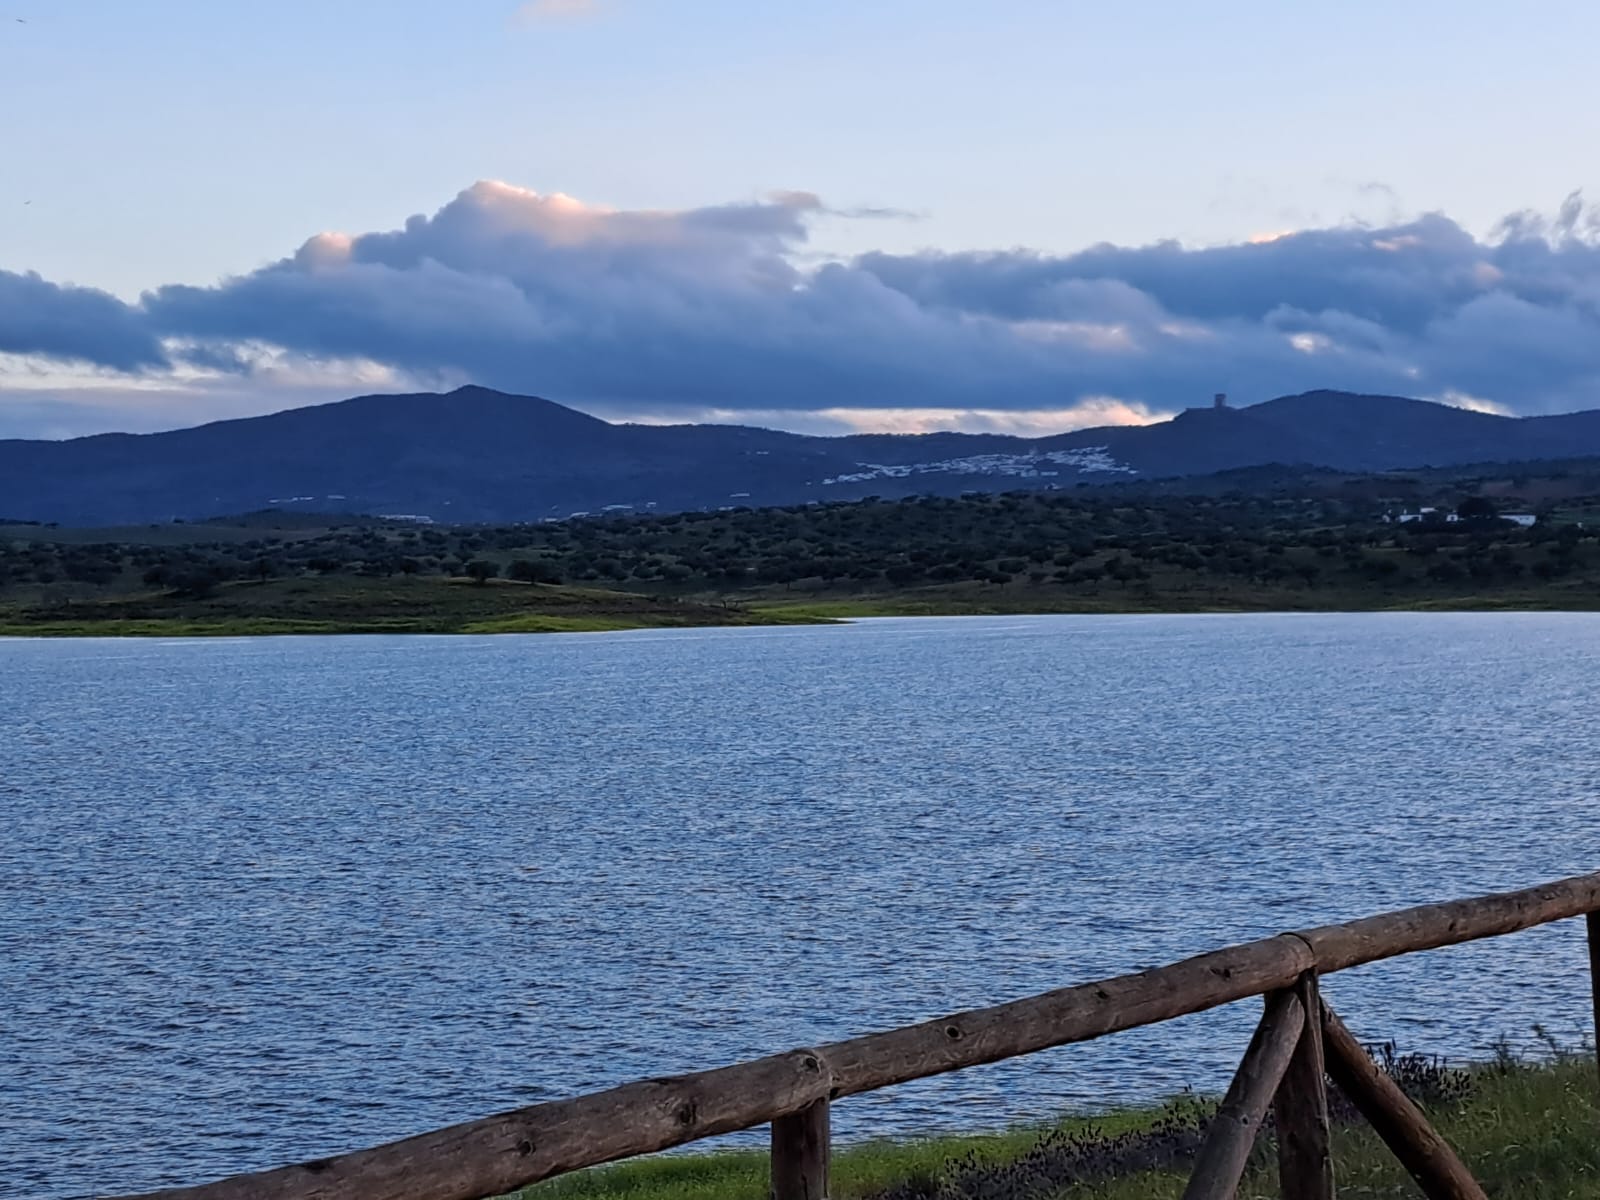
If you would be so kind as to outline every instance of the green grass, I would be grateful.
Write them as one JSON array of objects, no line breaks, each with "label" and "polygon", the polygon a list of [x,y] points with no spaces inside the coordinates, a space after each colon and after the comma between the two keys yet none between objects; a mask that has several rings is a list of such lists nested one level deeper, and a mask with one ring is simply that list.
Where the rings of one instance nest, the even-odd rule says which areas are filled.
[{"label": "green grass", "polygon": [[[834,1153],[830,1171],[830,1200],[866,1200],[910,1178],[937,1179],[951,1161],[971,1157],[986,1163],[1003,1164],[1027,1152],[1049,1128],[1114,1133],[1146,1129],[1168,1110],[1166,1106],[1129,1109],[1092,1117],[1069,1117],[1046,1126],[1024,1127],[993,1134],[957,1135],[909,1140],[878,1140],[843,1148]],[[517,1192],[519,1200],[766,1200],[770,1157],[761,1149],[647,1157],[564,1176]]]},{"label": "green grass", "polygon": [[820,623],[852,618],[898,616],[1338,611],[1493,611],[1582,610],[1600,608],[1600,589],[1581,580],[1468,592],[1268,586],[1182,578],[1173,572],[1142,583],[1110,581],[1067,587],[1018,579],[1005,584],[966,582],[897,589],[759,589],[728,594],[631,590],[625,587],[561,586],[494,580],[482,585],[432,575],[379,577],[339,573],[223,583],[207,596],[188,596],[143,585],[129,590],[86,590],[69,583],[12,591],[0,604],[0,636],[253,636],[273,634],[599,632],[643,628]]},{"label": "green grass", "polygon": [[[1516,1067],[1503,1075],[1479,1071],[1474,1092],[1465,1102],[1432,1114],[1436,1128],[1456,1149],[1489,1196],[1502,1200],[1595,1200],[1600,1197],[1600,1084],[1593,1059],[1570,1059],[1547,1067]],[[1334,1140],[1334,1162],[1340,1196],[1350,1200],[1417,1195],[1414,1185],[1385,1146],[1364,1125],[1338,1130]],[[1159,1200],[1181,1196],[1183,1180],[1176,1176],[1123,1179],[1097,1195],[1105,1200]],[[1278,1195],[1271,1170],[1256,1170],[1239,1191],[1240,1200],[1274,1200]]]},{"label": "green grass", "polygon": [[[761,1151],[724,1152],[643,1159],[560,1178],[525,1190],[518,1196],[531,1200],[764,1200],[768,1186],[768,1155]],[[1026,1147],[1003,1138],[985,1140],[954,1138],[860,1146],[836,1154],[831,1171],[831,1197],[867,1197],[906,1178],[937,1172],[948,1158],[979,1146],[999,1160]]]},{"label": "green grass", "polygon": [[755,598],[749,601],[750,609],[766,616],[815,621],[886,617],[1073,614],[1088,615],[1206,613],[1459,611],[1463,612],[1592,611],[1600,607],[1600,593],[1517,592],[1431,597],[1404,597],[1316,592],[1194,595],[1107,590],[1098,594],[1078,595],[1024,588],[980,590],[981,586],[969,590],[797,599]]},{"label": "green grass", "polygon": [[[1432,1109],[1434,1125],[1455,1147],[1490,1196],[1500,1200],[1600,1200],[1600,1081],[1593,1058],[1568,1056],[1551,1063],[1477,1068],[1468,1098]],[[523,1190],[520,1200],[765,1200],[768,1158],[761,1150],[650,1157],[566,1176]],[[833,1161],[831,1195],[839,1200],[868,1200],[907,1180],[922,1180],[950,1200],[965,1200],[951,1168],[968,1154],[993,1165],[1014,1160],[1035,1145],[1046,1130],[1034,1127],[990,1135],[869,1143],[840,1149]],[[1350,1200],[1416,1196],[1415,1187],[1390,1153],[1364,1125],[1355,1123],[1335,1128],[1333,1154],[1340,1197]],[[1176,1170],[1128,1174],[1054,1192],[1062,1200],[1177,1200],[1188,1172]],[[1066,1119],[1051,1128],[1114,1134],[1149,1129],[1173,1110],[1167,1106]],[[1241,1200],[1277,1200],[1277,1181],[1270,1154],[1259,1150],[1239,1194]],[[1036,1195],[1017,1200],[1044,1200]]]},{"label": "green grass", "polygon": [[322,634],[360,632],[428,632],[414,622],[371,623],[365,624],[262,618],[207,621],[170,618],[154,618],[139,620],[46,621],[30,623],[0,622],[0,637],[224,637]]},{"label": "green grass", "polygon": [[1265,612],[1524,611],[1592,611],[1600,609],[1600,583],[1585,578],[1483,587],[1418,587],[1415,582],[1314,587],[1257,583],[1240,580],[1195,578],[1179,572],[1162,571],[1150,580],[1121,583],[1111,580],[1071,586],[1017,579],[999,585],[970,581],[895,589],[876,587],[866,590],[795,591],[767,590],[741,594],[738,598],[753,610],[769,615],[818,620],[866,617],[960,615],[1222,613]]},{"label": "green grass", "polygon": [[495,581],[481,586],[433,577],[364,578],[336,575],[223,584],[211,594],[197,597],[154,591],[105,598],[23,602],[0,607],[0,636],[254,636],[276,634],[383,633],[511,633],[588,632],[696,626],[792,624],[806,619],[788,613],[763,614],[737,606],[594,588],[563,587]]}]

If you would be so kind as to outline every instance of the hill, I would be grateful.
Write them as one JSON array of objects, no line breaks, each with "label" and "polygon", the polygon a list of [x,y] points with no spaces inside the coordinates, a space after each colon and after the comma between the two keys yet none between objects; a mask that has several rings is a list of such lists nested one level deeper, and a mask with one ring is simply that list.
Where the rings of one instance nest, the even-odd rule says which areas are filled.
[{"label": "hill", "polygon": [[1244,408],[1195,409],[1154,425],[1097,428],[1037,439],[981,434],[806,436],[743,426],[613,424],[542,399],[468,387],[446,394],[376,395],[154,435],[109,434],[63,441],[0,441],[0,517],[99,526],[189,520],[267,509],[414,517],[442,523],[525,521],[607,512],[660,512],[1028,488],[1053,488],[1188,476],[1280,463],[1361,472],[1491,461],[1600,455],[1600,411],[1517,420],[1411,399],[1313,391]]}]

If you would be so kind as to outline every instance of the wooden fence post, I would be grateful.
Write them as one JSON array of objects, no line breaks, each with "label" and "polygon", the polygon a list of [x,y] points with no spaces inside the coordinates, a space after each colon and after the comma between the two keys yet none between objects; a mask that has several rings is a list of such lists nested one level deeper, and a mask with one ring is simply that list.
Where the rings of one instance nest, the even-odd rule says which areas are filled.
[{"label": "wooden fence post", "polygon": [[1392,1078],[1382,1071],[1331,1009],[1322,1008],[1322,1023],[1326,1041],[1328,1069],[1335,1081],[1412,1176],[1429,1200],[1486,1200],[1485,1194],[1464,1164]]},{"label": "wooden fence post", "polygon": [[1316,971],[1309,971],[1302,975],[1295,989],[1305,1013],[1305,1025],[1274,1101],[1278,1147],[1280,1187],[1284,1200],[1334,1200],[1335,1191],[1329,1139],[1329,1121],[1320,1013],[1321,1007]]},{"label": "wooden fence post", "polygon": [[1586,916],[1586,924],[1591,980],[1591,987],[1595,1020],[1594,1039],[1598,1058],[1600,1058],[1600,912],[1591,911]]},{"label": "wooden fence post", "polygon": [[771,1127],[771,1200],[827,1200],[829,1183],[830,1147],[830,1101],[823,1097],[794,1114],[773,1120]]},{"label": "wooden fence post", "polygon": [[1266,1010],[1225,1096],[1209,1128],[1183,1196],[1183,1200],[1233,1200],[1265,1116],[1305,1028],[1305,1013],[1298,995],[1290,989],[1269,994]]}]

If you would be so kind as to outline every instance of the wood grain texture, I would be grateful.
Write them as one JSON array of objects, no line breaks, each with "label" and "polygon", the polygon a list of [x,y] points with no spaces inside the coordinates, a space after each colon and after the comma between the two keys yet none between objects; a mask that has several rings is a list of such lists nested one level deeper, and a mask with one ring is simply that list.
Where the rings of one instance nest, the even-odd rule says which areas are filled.
[{"label": "wood grain texture", "polygon": [[1589,959],[1591,990],[1595,1023],[1592,1030],[1593,1045],[1600,1046],[1600,913],[1590,912],[1586,918],[1586,928]]},{"label": "wood grain texture", "polygon": [[1320,1016],[1321,1008],[1316,974],[1308,971],[1295,986],[1303,1011],[1302,1033],[1274,1099],[1281,1195],[1286,1200],[1333,1200],[1335,1193]]},{"label": "wood grain texture", "polygon": [[1429,1200],[1487,1200],[1485,1194],[1455,1152],[1434,1129],[1392,1078],[1381,1070],[1334,1012],[1323,1006],[1322,1023],[1329,1073],[1407,1170]]},{"label": "wood grain texture", "polygon": [[830,1158],[830,1104],[824,1097],[796,1113],[774,1120],[771,1131],[771,1200],[826,1200],[828,1195]]},{"label": "wood grain texture", "polygon": [[1293,935],[1283,935],[1185,959],[1179,963],[1063,989],[1021,1000],[833,1044],[823,1049],[835,1074],[836,1096],[844,1096],[1097,1037],[1194,1013],[1233,1001],[1288,987],[1313,963],[1308,946]]},{"label": "wood grain texture", "polygon": [[1315,953],[1320,975],[1381,959],[1513,932],[1562,919],[1576,917],[1600,910],[1600,872],[1541,885],[1529,889],[1407,909],[1301,932]]},{"label": "wood grain texture", "polygon": [[1286,1071],[1305,1026],[1305,1008],[1295,991],[1280,991],[1269,996],[1266,1010],[1208,1131],[1183,1196],[1183,1200],[1233,1200],[1246,1165],[1274,1095]]}]

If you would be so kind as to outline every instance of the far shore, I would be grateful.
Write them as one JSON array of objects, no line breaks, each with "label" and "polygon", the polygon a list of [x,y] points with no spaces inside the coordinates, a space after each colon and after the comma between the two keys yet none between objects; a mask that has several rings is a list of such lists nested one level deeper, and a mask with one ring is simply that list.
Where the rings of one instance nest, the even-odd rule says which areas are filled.
[{"label": "far shore", "polygon": [[329,605],[338,614],[319,618],[312,603],[293,616],[229,612],[222,602],[214,616],[192,604],[174,615],[132,615],[128,605],[75,605],[70,618],[59,609],[47,617],[29,614],[30,620],[0,609],[0,638],[128,637],[133,638],[177,638],[409,634],[458,635],[624,632],[649,629],[824,625],[874,618],[1083,615],[1205,615],[1472,612],[1481,613],[1600,612],[1600,595],[1549,594],[1479,595],[1387,603],[1374,596],[1371,603],[1343,605],[1271,602],[1197,605],[1164,602],[1158,596],[1136,603],[1124,597],[1051,603],[1040,596],[904,595],[791,600],[759,599],[742,606],[706,601],[660,601],[620,593],[588,592],[584,597],[626,598],[632,605],[578,604],[579,611],[509,611],[494,615],[442,612],[432,605],[415,612],[352,613],[344,603]]}]

